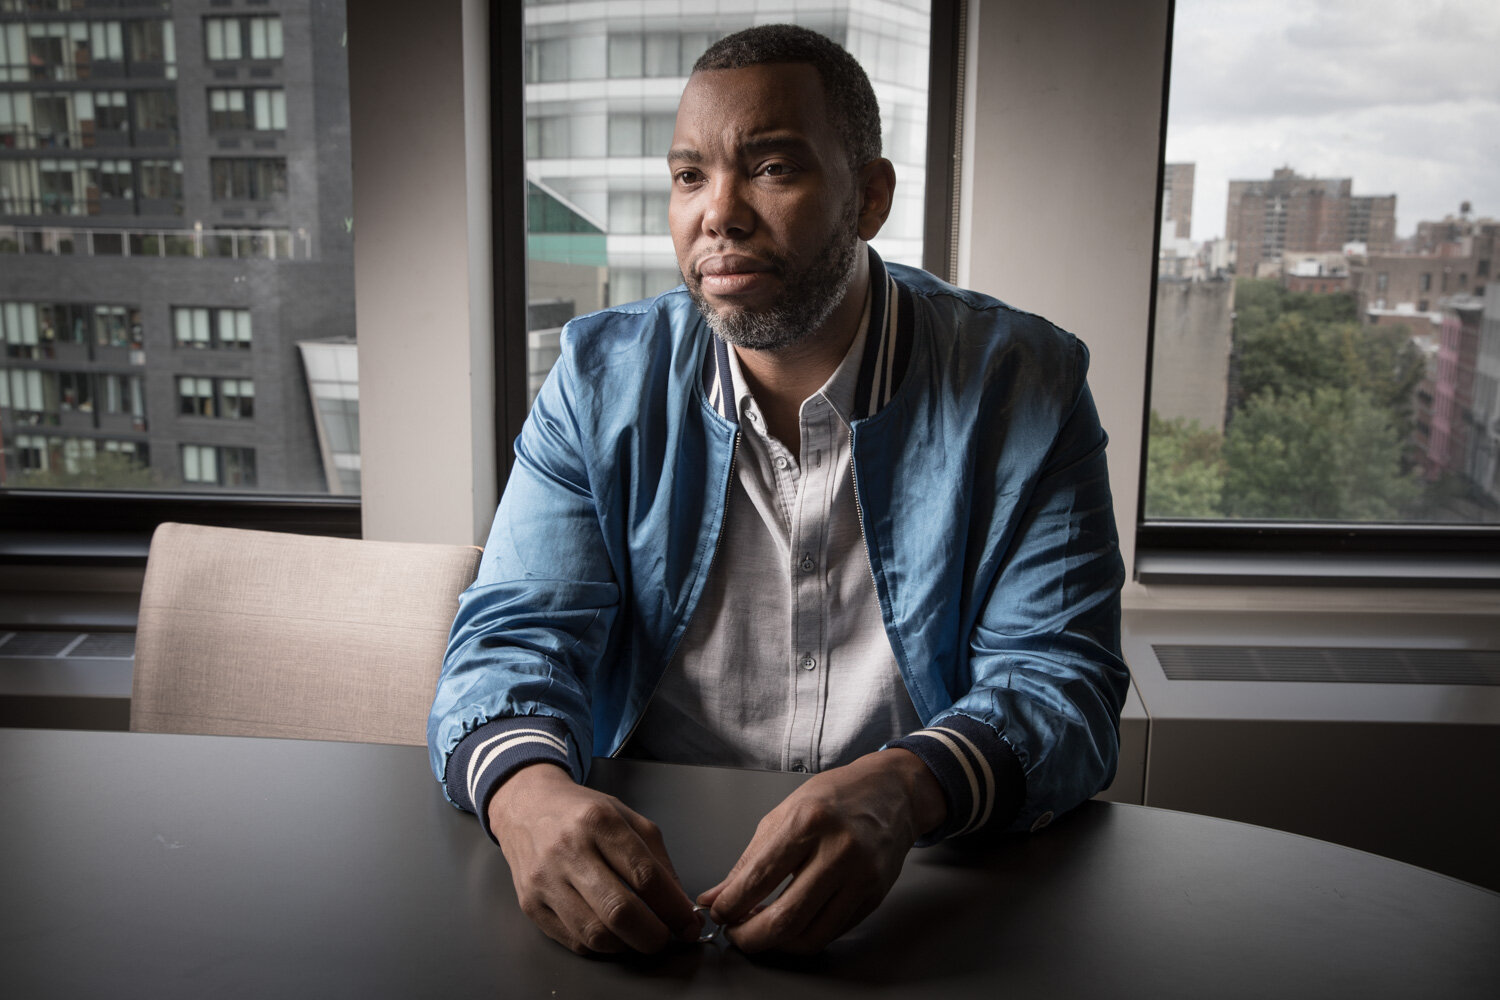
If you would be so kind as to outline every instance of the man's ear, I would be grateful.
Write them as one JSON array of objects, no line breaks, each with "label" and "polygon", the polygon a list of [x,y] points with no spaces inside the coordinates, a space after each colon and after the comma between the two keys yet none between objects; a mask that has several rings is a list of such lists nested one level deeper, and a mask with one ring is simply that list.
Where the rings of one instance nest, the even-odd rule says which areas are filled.
[{"label": "man's ear", "polygon": [[866,164],[857,171],[856,181],[859,186],[859,202],[858,231],[860,239],[868,241],[875,237],[886,221],[892,209],[896,179],[893,165],[888,159],[880,158]]}]

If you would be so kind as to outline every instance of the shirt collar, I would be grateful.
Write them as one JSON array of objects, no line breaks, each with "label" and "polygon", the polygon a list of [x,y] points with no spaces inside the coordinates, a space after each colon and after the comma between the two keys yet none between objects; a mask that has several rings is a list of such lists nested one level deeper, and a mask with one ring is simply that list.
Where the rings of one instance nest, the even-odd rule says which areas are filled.
[{"label": "shirt collar", "polygon": [[[867,290],[864,307],[856,334],[840,364],[814,395],[821,395],[846,425],[852,422],[852,410],[869,328],[871,291]],[[756,402],[744,374],[736,352],[732,347],[726,352],[738,412],[743,413]]]}]

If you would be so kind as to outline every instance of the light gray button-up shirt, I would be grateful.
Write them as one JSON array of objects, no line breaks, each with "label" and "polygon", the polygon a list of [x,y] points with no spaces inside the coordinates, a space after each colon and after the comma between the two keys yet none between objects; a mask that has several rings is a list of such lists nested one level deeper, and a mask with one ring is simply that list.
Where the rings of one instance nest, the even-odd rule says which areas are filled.
[{"label": "light gray button-up shirt", "polygon": [[801,454],[794,455],[768,431],[733,350],[728,352],[742,435],[722,538],[703,595],[681,643],[624,753],[652,759],[780,770],[814,771],[843,764],[921,726],[883,627],[855,499],[849,424],[869,320],[868,303],[858,334],[836,372],[800,409]]}]

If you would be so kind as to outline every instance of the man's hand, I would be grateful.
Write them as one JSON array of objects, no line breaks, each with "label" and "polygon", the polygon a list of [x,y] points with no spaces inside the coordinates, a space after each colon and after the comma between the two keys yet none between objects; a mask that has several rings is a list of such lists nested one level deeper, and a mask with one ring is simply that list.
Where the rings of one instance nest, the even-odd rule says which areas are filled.
[{"label": "man's hand", "polygon": [[[774,949],[803,955],[814,953],[867,917],[888,894],[915,839],[942,824],[947,811],[941,788],[926,765],[907,750],[891,749],[862,757],[851,764],[815,775],[761,821],[748,847],[723,882],[699,896],[717,923],[729,925],[731,940],[746,953]],[[761,908],[764,899],[789,875],[793,880],[777,900]]]},{"label": "man's hand", "polygon": [[701,924],[671,864],[658,828],[615,798],[576,784],[565,770],[551,763],[526,766],[506,780],[491,798],[486,815],[509,864],[522,910],[549,936],[578,953],[663,950],[674,937],[695,940]]}]

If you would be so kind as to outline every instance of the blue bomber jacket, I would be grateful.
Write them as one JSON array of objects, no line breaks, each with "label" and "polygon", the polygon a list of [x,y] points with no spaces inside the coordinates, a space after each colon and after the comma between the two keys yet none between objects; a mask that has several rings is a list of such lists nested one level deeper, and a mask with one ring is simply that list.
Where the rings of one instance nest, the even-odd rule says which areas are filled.
[{"label": "blue bomber jacket", "polygon": [[[871,322],[851,432],[855,494],[884,626],[908,692],[926,728],[891,743],[919,754],[944,787],[949,819],[927,842],[958,833],[1036,828],[1106,786],[1114,774],[1127,672],[1119,654],[1119,591],[1123,578],[1104,455],[1106,439],[1085,381],[1087,351],[1077,339],[1042,319],[896,264],[887,268],[871,250]],[[592,756],[615,755],[625,745],[688,626],[713,562],[725,515],[739,434],[723,348],[681,286],[656,298],[574,319],[561,334],[561,354],[516,442],[516,458],[474,583],[461,598],[427,730],[432,765],[452,802],[483,817],[488,796],[516,768],[541,759],[560,763],[583,781]]]}]

